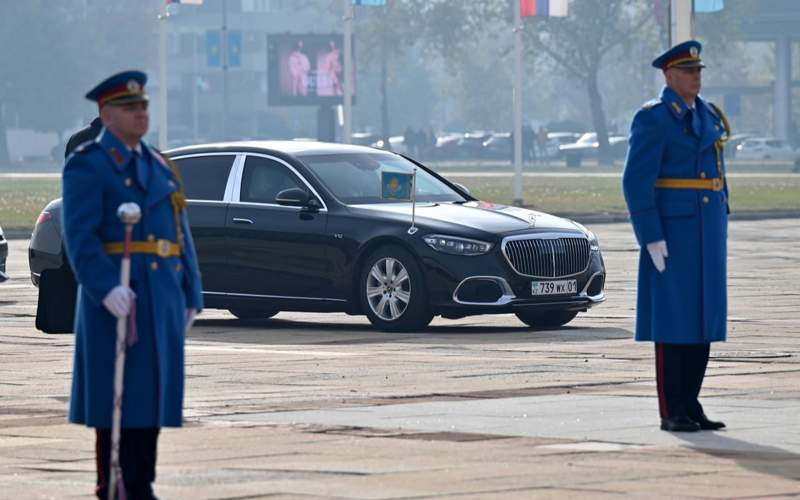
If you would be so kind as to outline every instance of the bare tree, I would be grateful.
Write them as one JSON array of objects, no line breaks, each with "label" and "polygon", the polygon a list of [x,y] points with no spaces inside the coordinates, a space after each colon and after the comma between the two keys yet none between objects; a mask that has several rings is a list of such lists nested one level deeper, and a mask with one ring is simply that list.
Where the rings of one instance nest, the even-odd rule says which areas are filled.
[{"label": "bare tree", "polygon": [[611,163],[611,153],[608,142],[608,127],[602,94],[599,85],[598,75],[604,63],[604,59],[612,50],[632,43],[637,36],[650,36],[653,28],[653,13],[650,4],[637,0],[574,0],[570,5],[569,17],[563,18],[530,18],[526,20],[525,35],[526,44],[542,51],[552,59],[567,77],[581,81],[588,95],[593,125],[600,145],[599,161],[604,164]]}]

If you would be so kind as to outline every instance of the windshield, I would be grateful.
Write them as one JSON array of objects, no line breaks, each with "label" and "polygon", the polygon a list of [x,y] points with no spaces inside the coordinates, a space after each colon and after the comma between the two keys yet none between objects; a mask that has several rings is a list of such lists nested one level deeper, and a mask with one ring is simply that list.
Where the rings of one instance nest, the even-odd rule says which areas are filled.
[{"label": "windshield", "polygon": [[308,167],[337,199],[346,204],[397,203],[396,199],[382,199],[382,172],[411,174],[417,168],[417,184],[416,201],[421,202],[463,202],[467,200],[446,184],[402,157],[391,154],[377,152],[367,153],[320,155],[298,155],[299,159]]}]

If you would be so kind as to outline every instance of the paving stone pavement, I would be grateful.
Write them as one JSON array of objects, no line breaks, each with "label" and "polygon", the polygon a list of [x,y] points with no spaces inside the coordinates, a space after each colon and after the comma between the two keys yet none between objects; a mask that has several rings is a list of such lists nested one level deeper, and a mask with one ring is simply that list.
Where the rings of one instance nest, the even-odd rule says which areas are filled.
[{"label": "paving stone pavement", "polygon": [[[242,322],[223,311],[204,311],[187,340],[186,427],[162,433],[156,491],[160,498],[551,498],[609,498],[623,496],[647,498],[770,498],[800,496],[800,312],[800,256],[800,223],[795,219],[732,222],[730,229],[729,342],[714,345],[702,398],[710,417],[726,420],[730,427],[723,432],[675,435],[658,431],[651,344],[632,342],[637,251],[628,224],[591,225],[600,238],[608,270],[608,302],[579,317],[562,330],[534,332],[523,327],[513,315],[482,316],[453,320],[437,319],[425,333],[389,334],[374,331],[364,318],[335,314],[282,313],[270,321]],[[0,286],[0,498],[90,498],[94,476],[92,432],[66,423],[73,335],[45,335],[33,328],[37,293],[27,277],[26,240],[11,240],[9,271],[13,279]]]}]

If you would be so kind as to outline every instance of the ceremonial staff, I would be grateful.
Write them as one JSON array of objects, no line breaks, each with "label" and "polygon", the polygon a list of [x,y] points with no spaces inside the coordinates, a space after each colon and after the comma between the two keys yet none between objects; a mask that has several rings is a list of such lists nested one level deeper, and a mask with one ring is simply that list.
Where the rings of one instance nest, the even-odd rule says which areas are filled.
[{"label": "ceremonial staff", "polygon": [[[126,351],[126,343],[132,343],[135,325],[131,324],[129,329],[128,321],[135,322],[135,305],[132,305],[128,316],[117,319],[117,333],[114,380],[114,392],[112,420],[112,442],[110,464],[109,496],[111,500],[118,498],[124,500],[126,497],[119,457],[122,414],[122,407],[124,372]],[[135,203],[124,203],[119,206],[117,213],[118,217],[125,226],[125,235],[120,272],[120,285],[125,288],[129,287],[130,275],[130,250],[133,226],[138,223],[141,218],[141,212],[139,206]],[[130,339],[125,339],[130,332]]]}]

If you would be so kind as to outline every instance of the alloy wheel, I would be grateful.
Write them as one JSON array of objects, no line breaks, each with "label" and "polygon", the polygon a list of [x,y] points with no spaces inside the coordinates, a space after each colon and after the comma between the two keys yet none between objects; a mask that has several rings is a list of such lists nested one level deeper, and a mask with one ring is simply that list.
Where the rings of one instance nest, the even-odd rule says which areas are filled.
[{"label": "alloy wheel", "polygon": [[409,273],[401,261],[392,257],[383,257],[375,262],[367,276],[366,291],[367,300],[373,313],[384,321],[395,321],[403,315],[411,301],[411,285]]}]

